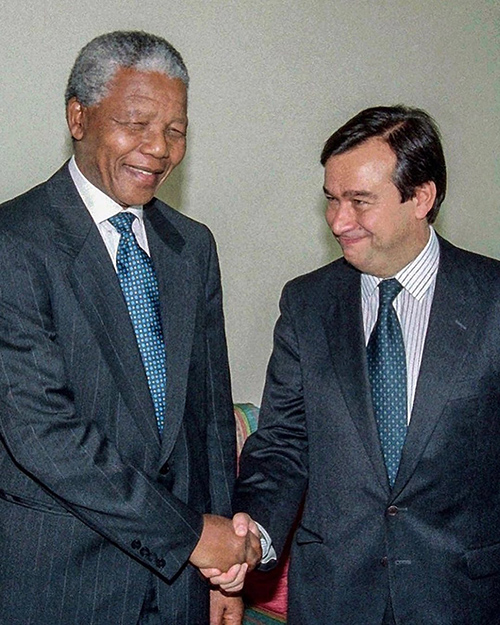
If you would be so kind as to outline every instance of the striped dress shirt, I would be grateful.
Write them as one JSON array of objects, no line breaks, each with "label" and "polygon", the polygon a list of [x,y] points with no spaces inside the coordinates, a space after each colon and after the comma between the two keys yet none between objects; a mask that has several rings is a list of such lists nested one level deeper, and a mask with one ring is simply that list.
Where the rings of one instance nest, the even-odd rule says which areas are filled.
[{"label": "striped dress shirt", "polygon": [[[402,284],[403,289],[393,302],[401,327],[405,347],[407,370],[407,418],[409,423],[411,414],[424,346],[434,292],[439,261],[439,244],[434,229],[430,226],[430,237],[425,247],[417,257],[394,276]],[[379,295],[377,288],[382,279],[371,275],[361,274],[361,294],[365,341],[367,345],[378,315]]]}]

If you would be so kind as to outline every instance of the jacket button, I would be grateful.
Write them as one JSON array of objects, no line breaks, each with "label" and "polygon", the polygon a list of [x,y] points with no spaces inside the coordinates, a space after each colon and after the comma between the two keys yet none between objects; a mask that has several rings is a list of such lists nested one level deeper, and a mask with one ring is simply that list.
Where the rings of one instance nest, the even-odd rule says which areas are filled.
[{"label": "jacket button", "polygon": [[140,540],[136,539],[131,543],[132,548],[135,550],[137,550],[141,548],[142,544]]},{"label": "jacket button", "polygon": [[380,559],[380,563],[385,569],[388,565],[388,558],[386,557],[384,557]]},{"label": "jacket button", "polygon": [[398,514],[399,510],[397,506],[392,505],[390,506],[389,506],[387,510],[387,514],[390,516],[395,516]]},{"label": "jacket button", "polygon": [[157,568],[161,570],[165,567],[166,563],[166,561],[162,558],[160,558],[156,560],[156,562]]},{"label": "jacket button", "polygon": [[168,462],[161,467],[159,471],[160,475],[165,475],[169,473],[170,469]]},{"label": "jacket button", "polygon": [[144,547],[140,549],[140,555],[146,558],[148,558],[151,556],[151,552],[150,551],[147,547]]}]

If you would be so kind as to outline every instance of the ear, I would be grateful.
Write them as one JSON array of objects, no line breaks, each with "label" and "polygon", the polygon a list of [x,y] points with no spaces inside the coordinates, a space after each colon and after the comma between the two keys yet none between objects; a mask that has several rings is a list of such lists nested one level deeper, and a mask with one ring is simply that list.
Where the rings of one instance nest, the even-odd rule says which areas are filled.
[{"label": "ear", "polygon": [[415,205],[415,214],[418,219],[425,219],[433,206],[436,198],[436,184],[432,181],[428,181],[417,187],[416,187],[413,199],[412,200]]},{"label": "ear", "polygon": [[66,115],[68,127],[73,138],[78,141],[83,138],[85,129],[85,107],[74,97],[67,102]]}]

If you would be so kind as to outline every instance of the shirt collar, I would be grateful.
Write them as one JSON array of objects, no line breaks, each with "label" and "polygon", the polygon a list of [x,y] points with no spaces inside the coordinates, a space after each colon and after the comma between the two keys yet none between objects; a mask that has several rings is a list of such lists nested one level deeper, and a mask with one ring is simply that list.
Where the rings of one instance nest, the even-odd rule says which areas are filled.
[{"label": "shirt collar", "polygon": [[[73,181],[85,205],[96,225],[106,221],[113,216],[124,210],[121,206],[104,193],[89,181],[82,173],[78,167],[74,156],[73,155],[68,164],[68,168]],[[143,219],[143,206],[131,206],[125,210],[134,214],[141,220]]]},{"label": "shirt collar", "polygon": [[[411,295],[416,299],[421,301],[434,280],[439,266],[439,244],[436,233],[431,225],[429,240],[424,248],[417,257],[402,269],[394,276]],[[366,274],[362,274],[361,279],[362,302],[366,302],[373,294],[382,279],[372,275]]]}]

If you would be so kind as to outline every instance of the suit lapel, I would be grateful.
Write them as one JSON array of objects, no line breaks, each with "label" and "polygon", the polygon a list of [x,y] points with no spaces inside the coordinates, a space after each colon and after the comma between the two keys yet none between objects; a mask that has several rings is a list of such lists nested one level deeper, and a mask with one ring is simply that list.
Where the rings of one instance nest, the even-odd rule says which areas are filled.
[{"label": "suit lapel", "polygon": [[147,441],[158,443],[159,439],[154,414],[154,409],[132,326],[115,271],[99,232],[75,188],[65,167],[50,180],[48,188],[54,213],[54,242],[68,259],[68,277],[76,298],[92,330],[116,381],[117,387],[138,427]]},{"label": "suit lapel", "polygon": [[195,278],[198,274],[191,265],[194,261],[184,248],[184,239],[153,201],[145,210],[145,220],[149,246],[158,279],[160,292],[162,322],[166,347],[167,361],[167,392],[165,426],[162,438],[162,461],[167,459],[175,443],[184,413],[187,385],[193,338],[197,300],[199,288]]},{"label": "suit lapel", "polygon": [[413,409],[407,436],[403,450],[400,468],[394,487],[395,496],[403,488],[415,470],[422,454],[442,415],[455,379],[461,370],[461,365],[468,351],[472,348],[477,327],[480,322],[479,300],[475,295],[477,287],[469,276],[466,267],[462,267],[457,250],[440,239],[441,251],[440,263],[419,376],[417,384]]},{"label": "suit lapel", "polygon": [[334,285],[334,291],[329,295],[333,302],[324,317],[324,322],[332,360],[339,383],[352,420],[353,420],[381,486],[388,491],[388,480],[372,407],[366,360],[366,353],[361,304],[360,273],[343,261],[338,261],[345,263],[341,280]]}]

